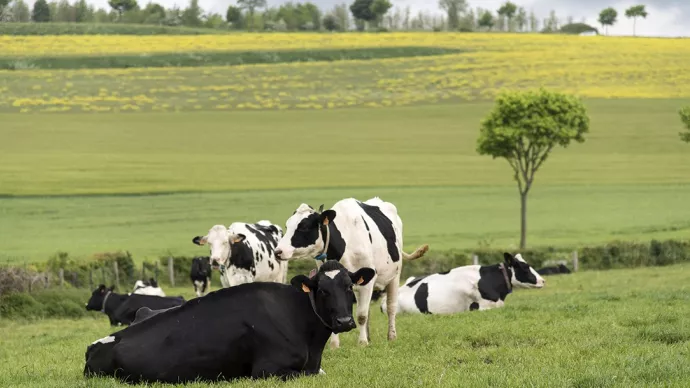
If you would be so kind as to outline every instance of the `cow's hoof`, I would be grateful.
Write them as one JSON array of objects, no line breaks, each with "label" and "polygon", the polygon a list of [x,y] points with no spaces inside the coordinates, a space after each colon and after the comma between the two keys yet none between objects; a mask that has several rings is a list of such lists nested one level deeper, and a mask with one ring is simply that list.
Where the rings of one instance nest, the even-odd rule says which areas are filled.
[{"label": "cow's hoof", "polygon": [[397,334],[395,333],[389,333],[388,338],[389,341],[393,341],[397,339]]},{"label": "cow's hoof", "polygon": [[322,369],[320,369],[318,373],[320,375],[326,375],[326,372]]},{"label": "cow's hoof", "polygon": [[365,340],[361,340],[361,338],[358,342],[359,345],[362,346],[367,346],[369,345],[369,341]]}]

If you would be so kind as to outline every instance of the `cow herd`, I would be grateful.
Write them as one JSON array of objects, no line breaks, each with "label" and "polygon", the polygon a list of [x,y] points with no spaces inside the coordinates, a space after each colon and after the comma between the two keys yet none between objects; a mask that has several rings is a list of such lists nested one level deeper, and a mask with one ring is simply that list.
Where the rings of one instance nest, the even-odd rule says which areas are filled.
[{"label": "cow herd", "polygon": [[[198,257],[193,260],[190,275],[197,297],[188,301],[180,297],[167,297],[152,279],[138,282],[132,294],[122,295],[103,285],[94,291],[85,308],[106,313],[112,325],[122,324],[130,326],[94,342],[86,348],[85,376],[114,376],[126,382],[181,382],[230,380],[236,378],[290,377],[325,373],[321,367],[321,355],[329,339],[333,348],[339,347],[339,334],[358,328],[358,342],[363,345],[370,344],[369,315],[371,301],[381,298],[381,310],[388,318],[388,341],[397,339],[396,313],[450,314],[471,310],[483,310],[502,306],[513,288],[542,288],[546,282],[520,255],[505,253],[503,262],[493,265],[469,265],[439,273],[408,279],[400,286],[402,262],[423,257],[429,249],[426,244],[409,253],[403,252],[403,224],[394,205],[375,197],[363,202],[350,198],[339,201],[330,209],[315,209],[306,204],[300,205],[287,220],[285,231],[268,221],[213,226],[206,235],[193,237],[193,244],[209,246],[209,258]],[[308,275],[298,275],[287,281],[288,262],[301,259],[315,259],[317,268]],[[218,270],[223,288],[207,294],[212,270]]]}]

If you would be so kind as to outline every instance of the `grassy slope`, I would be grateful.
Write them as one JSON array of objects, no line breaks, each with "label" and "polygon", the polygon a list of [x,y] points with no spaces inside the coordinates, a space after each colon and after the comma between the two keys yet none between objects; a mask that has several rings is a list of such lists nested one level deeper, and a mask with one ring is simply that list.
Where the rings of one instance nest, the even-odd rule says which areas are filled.
[{"label": "grassy slope", "polygon": [[[267,219],[281,224],[302,201],[328,205],[348,195],[362,198],[379,195],[396,203],[405,221],[405,246],[430,243],[437,249],[476,247],[480,239],[505,248],[517,243],[518,211],[517,194],[506,162],[478,156],[474,150],[480,117],[491,107],[485,103],[390,109],[310,112],[308,122],[302,112],[272,112],[256,113],[210,113],[111,115],[54,115],[3,115],[0,174],[0,191],[20,197],[0,199],[1,261],[43,260],[59,249],[80,256],[107,249],[129,249],[138,259],[167,253],[203,253],[189,241],[215,223]],[[534,245],[573,245],[617,239],[684,237],[689,227],[686,199],[690,194],[690,165],[684,144],[677,140],[675,111],[682,102],[673,100],[588,101],[592,116],[592,133],[585,143],[556,151],[537,177],[530,204],[529,244]],[[73,194],[142,193],[150,192],[174,193],[160,196],[69,196]],[[66,195],[52,198],[23,198],[24,195]],[[42,238],[32,237],[38,229]]]},{"label": "grassy slope", "polygon": [[[372,308],[372,345],[364,350],[356,346],[356,331],[341,336],[343,349],[325,352],[323,366],[328,375],[301,379],[287,383],[285,387],[342,386],[357,381],[359,385],[378,387],[397,387],[402,380],[408,385],[455,387],[475,387],[496,386],[574,387],[687,386],[690,382],[690,366],[687,361],[690,351],[690,306],[685,276],[689,266],[581,273],[565,277],[550,277],[544,290],[518,290],[508,298],[508,304],[504,309],[451,316],[398,316],[398,341],[389,344],[385,339],[386,322],[376,303]],[[105,318],[75,320],[50,320],[28,325],[17,322],[0,321],[3,335],[0,339],[0,385],[30,387],[121,386],[109,379],[86,381],[81,376],[87,344],[112,332]],[[266,387],[276,385],[271,381],[255,382],[241,381],[233,387]],[[202,388],[206,384],[188,385]]]}]

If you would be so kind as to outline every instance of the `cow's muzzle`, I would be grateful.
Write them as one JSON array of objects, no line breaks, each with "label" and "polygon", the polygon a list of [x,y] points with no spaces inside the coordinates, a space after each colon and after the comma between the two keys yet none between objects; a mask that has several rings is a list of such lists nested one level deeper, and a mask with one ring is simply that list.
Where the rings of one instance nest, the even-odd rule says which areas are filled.
[{"label": "cow's muzzle", "polygon": [[347,317],[341,317],[334,320],[333,327],[333,332],[337,334],[337,333],[346,332],[351,330],[355,328],[356,326],[355,322],[352,316]]},{"label": "cow's muzzle", "polygon": [[283,251],[280,249],[276,249],[274,252],[276,259],[279,260],[284,261],[284,259],[282,257]]},{"label": "cow's muzzle", "polygon": [[211,263],[211,265],[212,269],[217,270],[221,267],[220,266],[219,262],[215,259],[213,259]]}]

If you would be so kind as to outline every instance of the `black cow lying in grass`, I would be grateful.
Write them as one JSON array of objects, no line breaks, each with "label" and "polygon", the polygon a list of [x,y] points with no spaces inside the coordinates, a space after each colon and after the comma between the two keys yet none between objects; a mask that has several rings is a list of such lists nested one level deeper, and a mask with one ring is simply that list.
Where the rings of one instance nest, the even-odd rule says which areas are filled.
[{"label": "black cow lying in grass", "polygon": [[286,379],[300,375],[311,375],[321,373],[321,360],[324,347],[332,333],[348,332],[356,327],[352,312],[354,300],[352,284],[365,285],[376,275],[373,269],[365,267],[352,274],[336,261],[327,261],[312,278],[302,275],[293,278],[290,285],[272,282],[255,282],[221,289],[164,311],[141,309],[135,324],[92,343],[86,350],[85,376],[111,376],[130,383],[153,382],[185,383],[195,381],[211,381],[230,380],[243,377],[264,378],[275,376]]},{"label": "black cow lying in grass", "polygon": [[564,264],[560,264],[557,266],[545,267],[538,270],[537,272],[541,275],[549,275],[566,274],[570,274],[571,272]]},{"label": "black cow lying in grass", "polygon": [[135,294],[118,294],[114,292],[114,285],[109,288],[101,284],[93,293],[86,305],[86,309],[92,311],[100,311],[104,313],[109,317],[110,323],[113,327],[119,324],[125,325],[129,325],[135,320],[135,316],[138,310],[143,307],[148,307],[155,310],[168,308],[181,305],[186,301],[181,297],[165,297]]}]

